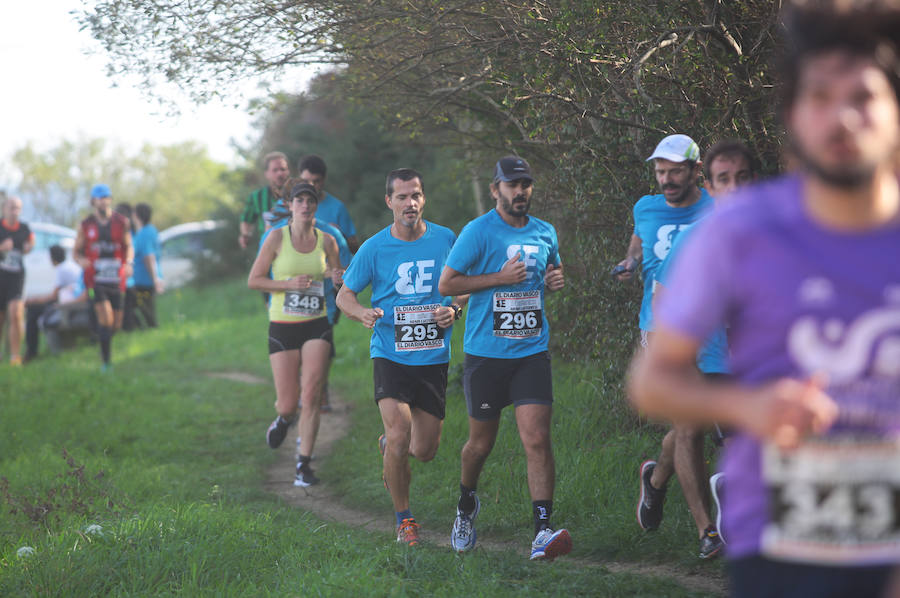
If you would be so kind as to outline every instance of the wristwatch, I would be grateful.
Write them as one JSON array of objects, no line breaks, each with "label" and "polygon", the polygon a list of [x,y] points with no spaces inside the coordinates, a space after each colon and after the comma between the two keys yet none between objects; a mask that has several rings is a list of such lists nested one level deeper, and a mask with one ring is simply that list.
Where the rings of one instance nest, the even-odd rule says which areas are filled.
[{"label": "wristwatch", "polygon": [[459,305],[455,304],[451,304],[450,307],[453,308],[454,312],[454,319],[458,321],[461,317],[463,310]]}]

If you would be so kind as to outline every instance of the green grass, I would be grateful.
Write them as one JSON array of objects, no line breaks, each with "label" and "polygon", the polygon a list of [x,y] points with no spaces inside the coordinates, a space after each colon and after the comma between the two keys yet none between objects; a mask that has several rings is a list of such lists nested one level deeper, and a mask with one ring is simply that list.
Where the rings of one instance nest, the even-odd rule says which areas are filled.
[{"label": "green grass", "polygon": [[[613,573],[560,560],[551,565],[530,563],[525,555],[531,533],[524,461],[513,421],[507,416],[478,490],[484,502],[478,536],[521,540],[522,550],[453,555],[447,547],[425,545],[413,550],[397,545],[391,536],[323,522],[308,513],[289,507],[262,489],[266,470],[278,457],[262,443],[262,433],[273,414],[271,386],[250,385],[209,377],[206,372],[239,371],[270,379],[261,297],[236,280],[202,290],[175,291],[160,297],[161,329],[117,336],[113,342],[114,371],[101,376],[96,346],[83,345],[57,358],[40,359],[24,368],[0,367],[0,476],[5,479],[0,492],[8,502],[0,515],[0,596],[348,596],[509,596],[559,594],[594,596],[696,596],[664,579]],[[693,530],[677,491],[671,493],[664,528],[652,536],[640,533],[632,517],[636,471],[642,458],[657,451],[659,433],[653,428],[635,428],[617,393],[620,380],[602,378],[606,367],[587,368],[555,364],[557,398],[554,429],[558,479],[555,521],[572,529],[576,555],[667,562],[695,569]],[[335,458],[324,460],[318,473],[352,505],[391,519],[391,505],[381,483],[375,443],[381,423],[372,399],[367,330],[345,318],[337,329],[339,357],[332,374],[332,387],[353,404],[353,431],[335,447]],[[433,463],[414,464],[413,509],[423,526],[449,530],[458,482],[458,453],[467,432],[460,382],[453,376],[442,448]],[[35,548],[32,557],[16,556],[22,545]],[[91,524],[101,525],[102,535],[85,532]]]}]

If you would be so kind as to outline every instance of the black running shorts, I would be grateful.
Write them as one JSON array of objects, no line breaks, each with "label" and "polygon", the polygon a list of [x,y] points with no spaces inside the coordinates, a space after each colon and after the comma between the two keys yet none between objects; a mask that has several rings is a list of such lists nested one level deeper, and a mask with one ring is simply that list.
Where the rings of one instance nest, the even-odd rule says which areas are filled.
[{"label": "black running shorts", "polygon": [[5,311],[9,302],[22,299],[24,284],[24,273],[16,273],[0,272],[0,310]]},{"label": "black running shorts", "polygon": [[118,286],[99,284],[95,284],[94,288],[90,290],[89,294],[90,300],[92,305],[103,302],[108,301],[114,311],[121,311],[123,308],[124,295]]},{"label": "black running shorts", "polygon": [[269,354],[293,350],[300,350],[307,341],[319,339],[332,343],[332,328],[326,317],[320,317],[306,322],[288,323],[270,322],[269,326],[268,339]]},{"label": "black running shorts", "polygon": [[448,374],[448,363],[416,366],[401,364],[388,359],[375,357],[373,361],[374,396],[376,404],[383,398],[391,398],[409,404],[411,408],[418,408],[442,420],[445,416],[446,390]]},{"label": "black running shorts", "polygon": [[487,421],[498,419],[503,408],[511,404],[515,406],[530,404],[552,404],[553,400],[550,358],[547,351],[520,358],[510,359],[482,357],[466,354],[464,364],[463,385],[469,416],[476,420]]}]

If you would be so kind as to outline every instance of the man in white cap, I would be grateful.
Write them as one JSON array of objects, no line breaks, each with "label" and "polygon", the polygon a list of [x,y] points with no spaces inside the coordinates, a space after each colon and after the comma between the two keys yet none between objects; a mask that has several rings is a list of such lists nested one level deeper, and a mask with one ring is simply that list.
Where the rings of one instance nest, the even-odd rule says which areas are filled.
[{"label": "man in white cap", "polygon": [[[646,347],[648,335],[652,329],[652,293],[657,270],[668,254],[677,236],[686,230],[712,207],[712,197],[698,185],[701,167],[699,146],[689,137],[683,134],[669,135],[661,140],[647,161],[653,161],[655,175],[661,194],[643,196],[634,206],[634,230],[626,257],[614,271],[620,280],[630,279],[638,264],[642,265],[644,289],[639,321],[642,347]],[[656,530],[662,521],[666,484],[673,473],[677,474],[685,499],[699,529],[707,530],[711,525],[702,456],[696,442],[679,442],[677,431],[664,437],[658,461],[647,460],[640,467],[640,495],[636,511],[638,523],[645,530]],[[701,539],[700,558],[713,557],[722,546],[716,532],[710,538],[705,530]]]}]

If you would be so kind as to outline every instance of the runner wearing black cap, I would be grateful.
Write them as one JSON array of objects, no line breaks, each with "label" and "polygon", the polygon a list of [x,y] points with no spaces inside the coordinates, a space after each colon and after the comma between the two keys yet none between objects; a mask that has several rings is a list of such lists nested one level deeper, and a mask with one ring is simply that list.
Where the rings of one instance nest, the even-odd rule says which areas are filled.
[{"label": "runner wearing black cap", "polygon": [[336,286],[341,284],[341,272],[337,244],[332,236],[313,227],[318,198],[315,188],[305,182],[293,186],[290,194],[291,221],[287,226],[272,230],[266,239],[251,269],[248,279],[248,287],[270,293],[268,346],[276,393],[276,409],[278,414],[266,432],[267,444],[274,449],[281,445],[289,427],[296,419],[298,394],[301,399],[300,433],[301,441],[294,485],[306,487],[319,482],[309,465],[319,426],[321,386],[328,367],[332,333],[325,309],[324,279],[328,276]]},{"label": "runner wearing black cap", "polygon": [[438,288],[443,296],[470,294],[465,340],[464,388],[469,416],[469,437],[462,450],[460,496],[450,542],[456,552],[472,550],[476,539],[474,521],[481,507],[475,490],[484,464],[496,439],[502,409],[512,403],[527,461],[528,483],[532,501],[535,536],[531,549],[531,559],[551,559],[571,551],[571,539],[566,529],[553,530],[550,525],[556,470],[549,437],[553,402],[550,360],[548,351],[549,327],[544,311],[544,293],[563,289],[564,280],[555,227],[528,214],[534,181],[527,161],[508,155],[497,162],[491,190],[497,208],[469,223],[461,233],[446,262]]}]

